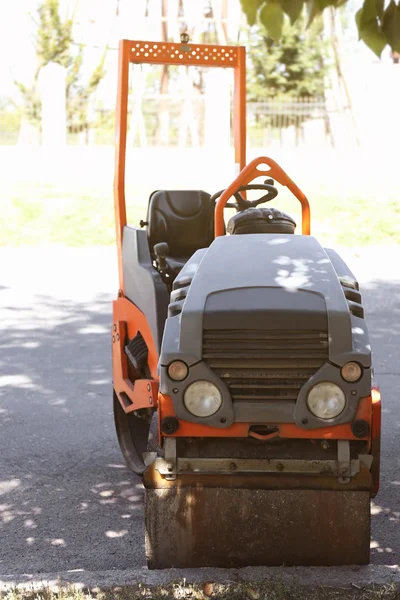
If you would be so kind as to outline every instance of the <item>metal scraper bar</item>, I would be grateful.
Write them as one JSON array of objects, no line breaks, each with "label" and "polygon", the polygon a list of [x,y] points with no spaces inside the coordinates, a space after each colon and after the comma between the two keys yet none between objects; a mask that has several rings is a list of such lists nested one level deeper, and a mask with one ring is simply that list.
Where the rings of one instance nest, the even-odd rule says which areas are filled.
[{"label": "metal scraper bar", "polygon": [[[162,475],[171,476],[178,474],[187,474],[191,473],[208,474],[216,474],[249,473],[275,473],[277,472],[299,474],[322,474],[330,476],[338,476],[342,475],[343,464],[335,460],[306,460],[284,459],[248,459],[216,458],[178,458],[176,461],[176,472],[172,462],[161,458],[156,458],[154,465],[156,470]],[[346,476],[350,477],[354,476],[360,472],[360,461],[357,459],[352,459],[346,468]]]}]

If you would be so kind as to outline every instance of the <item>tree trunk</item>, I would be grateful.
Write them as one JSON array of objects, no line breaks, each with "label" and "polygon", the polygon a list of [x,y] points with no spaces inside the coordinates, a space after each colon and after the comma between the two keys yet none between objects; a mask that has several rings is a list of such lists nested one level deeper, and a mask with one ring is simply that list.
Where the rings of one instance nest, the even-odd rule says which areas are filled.
[{"label": "tree trunk", "polygon": [[[161,100],[160,100],[159,123],[157,139],[157,145],[167,146],[169,142],[169,116],[168,99],[167,97],[169,85],[169,73],[167,65],[162,65],[160,88]],[[168,42],[168,24],[166,18],[168,15],[168,0],[162,0],[161,5],[161,17],[162,15],[161,34],[162,42]]]},{"label": "tree trunk", "polygon": [[[214,20],[214,25],[216,37],[216,44],[228,45],[228,35],[227,24],[225,20],[227,17],[227,0],[211,0],[212,11]],[[220,10],[218,15],[217,8],[221,9]]]},{"label": "tree trunk", "polygon": [[346,100],[354,130],[356,143],[358,147],[360,144],[352,103],[351,95],[341,67],[341,62],[339,48],[339,43],[336,32],[335,11],[333,7],[329,7],[330,27],[330,35],[336,72],[339,84],[342,87]]}]

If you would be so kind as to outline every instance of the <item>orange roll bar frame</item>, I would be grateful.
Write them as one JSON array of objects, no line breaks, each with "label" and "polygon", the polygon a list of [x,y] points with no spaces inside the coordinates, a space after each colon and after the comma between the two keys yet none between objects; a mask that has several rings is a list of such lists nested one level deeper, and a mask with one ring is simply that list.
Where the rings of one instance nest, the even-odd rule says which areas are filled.
[{"label": "orange roll bar frame", "polygon": [[234,133],[235,161],[240,172],[246,165],[246,57],[245,48],[240,46],[224,46],[204,44],[179,43],[121,40],[119,46],[118,81],[116,111],[116,144],[114,190],[114,201],[120,294],[124,293],[123,267],[122,260],[122,248],[123,230],[127,223],[125,192],[125,181],[127,126],[129,81],[129,67],[131,63],[137,64],[174,65],[234,68]]},{"label": "orange roll bar frame", "polygon": [[[301,203],[302,211],[302,235],[310,235],[310,208],[308,200],[306,196],[281,167],[274,161],[267,157],[258,157],[250,162],[247,166],[243,168],[237,177],[225,191],[221,195],[217,202],[215,210],[215,238],[225,234],[224,219],[224,209],[228,201],[231,197],[240,187],[248,184],[257,177],[264,176],[271,177],[277,181],[282,185],[287,187]],[[262,164],[268,165],[269,169],[261,169],[257,167]]]}]

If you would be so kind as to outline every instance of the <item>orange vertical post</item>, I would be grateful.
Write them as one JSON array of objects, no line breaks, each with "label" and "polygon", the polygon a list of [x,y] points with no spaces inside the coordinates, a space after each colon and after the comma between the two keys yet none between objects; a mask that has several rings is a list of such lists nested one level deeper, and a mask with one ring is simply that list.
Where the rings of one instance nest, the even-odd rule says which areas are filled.
[{"label": "orange vertical post", "polygon": [[235,157],[235,166],[238,174],[246,165],[246,51],[244,47],[237,47],[237,63],[234,70],[234,135]]},{"label": "orange vertical post", "polygon": [[116,119],[116,146],[115,165],[114,188],[114,203],[116,230],[117,251],[118,257],[119,285],[120,291],[124,292],[123,266],[122,259],[122,246],[123,230],[127,223],[125,196],[125,176],[126,154],[127,126],[128,102],[129,80],[130,52],[130,42],[126,40],[122,40],[119,44],[118,79]]}]

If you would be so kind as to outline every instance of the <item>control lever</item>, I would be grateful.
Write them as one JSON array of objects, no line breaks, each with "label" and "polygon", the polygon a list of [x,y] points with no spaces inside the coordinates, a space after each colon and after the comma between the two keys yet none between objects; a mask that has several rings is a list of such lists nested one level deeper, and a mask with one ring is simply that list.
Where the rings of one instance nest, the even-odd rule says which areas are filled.
[{"label": "control lever", "polygon": [[167,269],[166,257],[169,253],[169,248],[168,244],[164,242],[159,243],[155,244],[153,249],[156,256],[156,260],[158,268],[161,273],[166,271]]}]

